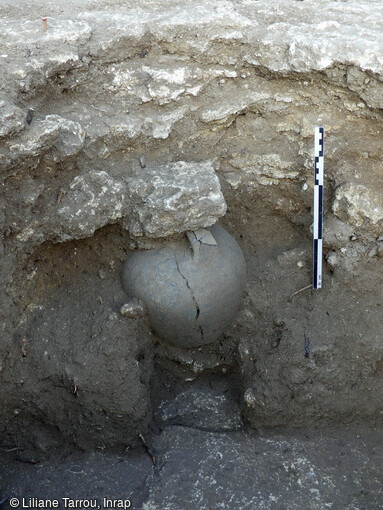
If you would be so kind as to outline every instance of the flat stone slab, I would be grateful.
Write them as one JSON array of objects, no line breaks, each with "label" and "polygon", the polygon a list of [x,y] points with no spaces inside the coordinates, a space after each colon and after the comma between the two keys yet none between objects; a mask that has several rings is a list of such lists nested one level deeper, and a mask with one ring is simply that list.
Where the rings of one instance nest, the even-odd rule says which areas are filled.
[{"label": "flat stone slab", "polygon": [[[240,510],[309,510],[341,509],[346,510],[380,510],[383,494],[381,482],[383,471],[383,446],[379,432],[365,431],[361,438],[358,432],[343,430],[260,436],[255,433],[237,432],[213,433],[186,427],[170,426],[155,438],[147,439],[156,455],[156,467],[143,448],[112,455],[99,452],[79,452],[62,450],[53,458],[42,460],[37,465],[13,460],[14,453],[3,453],[0,468],[0,498],[8,497],[71,498],[93,498],[102,505],[104,497],[130,499],[134,510],[228,510],[234,508]],[[8,501],[2,509],[10,509]]]},{"label": "flat stone slab", "polygon": [[270,510],[279,509],[322,510],[328,508],[354,509],[358,508],[379,509],[381,504],[383,493],[381,482],[383,463],[383,449],[379,444],[372,447],[356,437],[351,442],[338,434],[337,437],[321,436],[313,438],[280,436],[260,437],[251,433],[210,433],[188,428],[170,427],[154,442],[159,454],[158,474],[150,488],[149,498],[143,506],[143,510],[235,509],[243,510],[266,509]]},{"label": "flat stone slab", "polygon": [[212,432],[217,432],[239,430],[243,429],[243,423],[237,396],[233,393],[230,380],[226,377],[214,376],[207,378],[197,378],[196,380],[186,383],[182,389],[174,395],[164,395],[155,411],[155,419],[160,427],[165,427],[169,425],[175,425],[195,428]]},{"label": "flat stone slab", "polygon": [[[61,498],[82,499],[96,499],[103,509],[103,498],[113,497],[125,500],[130,497],[133,503],[132,508],[139,508],[144,499],[144,493],[142,489],[145,479],[151,474],[153,466],[149,457],[141,452],[122,455],[113,455],[100,452],[63,451],[55,457],[33,464],[17,461],[3,462],[0,471],[0,485],[2,490],[0,497],[18,498],[21,502],[23,496],[28,502],[28,498],[59,499],[61,509],[65,507]],[[11,508],[8,500],[2,508]]]},{"label": "flat stone slab", "polygon": [[[125,177],[114,178],[105,170],[97,171],[93,170],[77,176],[69,183],[68,191],[63,192],[56,204],[57,210],[51,211],[51,205],[43,212],[46,221],[39,223],[33,218],[17,236],[19,241],[37,244],[47,237],[59,242],[92,236],[96,230],[109,223],[121,220],[132,236],[146,236],[152,238],[164,237],[201,227],[210,227],[221,217],[225,215],[227,207],[218,178],[210,161],[195,163],[179,161],[167,164],[154,166]],[[50,145],[58,138],[59,126],[64,135],[53,148],[53,157],[62,152],[71,157],[71,150],[76,151],[79,144],[83,142],[81,128],[73,122],[51,115],[48,126],[55,131],[47,133],[51,136]],[[39,139],[13,146],[18,152],[38,151],[46,141],[39,130]],[[68,127],[74,125],[72,136],[68,141]],[[34,201],[40,193],[36,191]],[[77,128],[79,132],[75,137]]]}]

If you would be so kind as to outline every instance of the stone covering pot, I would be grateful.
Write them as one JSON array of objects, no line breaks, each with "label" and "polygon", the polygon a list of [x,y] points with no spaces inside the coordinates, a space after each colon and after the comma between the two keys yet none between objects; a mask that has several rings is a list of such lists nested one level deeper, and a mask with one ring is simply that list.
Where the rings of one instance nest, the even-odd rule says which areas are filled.
[{"label": "stone covering pot", "polygon": [[239,309],[246,282],[246,265],[241,249],[233,238],[225,229],[216,225],[207,230],[202,228],[186,234],[185,240],[171,241],[161,249],[136,251],[129,255],[124,265],[122,275],[122,286],[126,293],[133,299],[141,300],[147,311],[151,326],[155,334],[164,342],[184,348],[192,348],[218,341],[233,320]]}]

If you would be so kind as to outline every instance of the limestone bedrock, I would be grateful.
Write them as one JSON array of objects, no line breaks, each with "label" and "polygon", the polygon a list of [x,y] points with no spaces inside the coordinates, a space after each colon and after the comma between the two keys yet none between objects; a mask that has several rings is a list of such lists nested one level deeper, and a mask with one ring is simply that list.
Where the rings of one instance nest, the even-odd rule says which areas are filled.
[{"label": "limestone bedrock", "polygon": [[166,343],[186,348],[192,348],[217,341],[233,320],[240,306],[246,282],[246,265],[241,249],[229,233],[219,226],[213,226],[209,231],[203,229],[188,233],[189,241],[173,241],[159,250],[146,250],[133,252],[125,262],[122,274],[122,284],[125,291],[131,298],[140,299],[145,305],[151,325],[155,333]]},{"label": "limestone bedrock", "polygon": [[[84,3],[72,0],[62,7],[35,2],[32,12],[17,0],[1,19],[0,134],[0,161],[5,175],[21,180],[34,170],[35,202],[18,214],[9,214],[6,227],[16,234],[16,242],[38,244],[47,240],[60,241],[87,237],[106,224],[120,221],[137,236],[162,237],[194,228],[211,226],[226,210],[209,165],[224,173],[224,180],[237,195],[245,188],[268,195],[276,208],[294,219],[292,211],[307,207],[307,195],[295,191],[295,183],[305,181],[312,171],[312,126],[325,124],[327,176],[331,185],[340,186],[332,205],[334,214],[366,236],[381,235],[383,220],[379,180],[380,165],[376,162],[379,131],[374,125],[382,104],[382,2],[250,1],[143,1],[138,8],[134,2],[111,2],[108,6],[96,0]],[[197,180],[187,194],[169,187],[159,165],[177,162],[201,162],[205,179],[201,190]],[[250,113],[254,115],[252,130],[257,143],[249,145],[249,135],[238,132],[238,140],[225,146],[227,151],[217,145],[222,137],[219,130],[232,125],[235,118]],[[181,189],[191,185],[193,178],[187,178],[188,168],[180,164],[169,172],[178,176]],[[156,174],[160,189],[147,202],[144,181],[148,184]],[[147,151],[147,171],[137,175],[135,166]],[[130,189],[140,204],[130,207],[126,203]],[[44,31],[40,16],[43,11],[48,15],[48,30]],[[30,126],[25,119],[30,107],[35,112]],[[61,185],[65,193],[56,204]],[[355,161],[357,173],[347,161]]]},{"label": "limestone bedrock", "polygon": [[[146,236],[150,238],[165,237],[195,228],[212,226],[226,211],[226,203],[222,193],[219,181],[211,162],[189,163],[180,161],[163,165],[154,166],[121,178],[114,178],[106,170],[92,170],[82,175],[78,175],[70,182],[67,190],[60,198],[57,209],[51,215],[49,209],[43,212],[45,220],[41,225],[33,218],[16,237],[20,241],[28,241],[38,245],[44,238],[56,241],[67,241],[91,236],[97,229],[109,223],[121,220],[132,236]],[[64,139],[59,139],[54,152],[55,157],[66,150],[74,150],[74,144],[67,144]],[[64,126],[71,125],[69,120]],[[28,147],[28,151],[35,150]],[[61,124],[63,119],[58,118]]]}]

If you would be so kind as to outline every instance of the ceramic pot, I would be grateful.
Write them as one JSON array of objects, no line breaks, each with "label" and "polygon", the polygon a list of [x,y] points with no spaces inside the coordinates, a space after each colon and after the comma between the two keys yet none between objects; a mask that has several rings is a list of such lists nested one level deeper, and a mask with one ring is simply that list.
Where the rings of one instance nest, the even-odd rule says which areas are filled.
[{"label": "ceramic pot", "polygon": [[218,341],[235,317],[240,306],[246,282],[246,265],[241,249],[233,238],[225,229],[217,225],[207,229],[200,229],[194,232],[188,232],[184,241],[170,242],[160,249],[136,251],[129,255],[123,267],[122,278],[122,287],[129,297],[141,300],[145,307],[153,331],[163,342],[185,348],[192,348]]}]

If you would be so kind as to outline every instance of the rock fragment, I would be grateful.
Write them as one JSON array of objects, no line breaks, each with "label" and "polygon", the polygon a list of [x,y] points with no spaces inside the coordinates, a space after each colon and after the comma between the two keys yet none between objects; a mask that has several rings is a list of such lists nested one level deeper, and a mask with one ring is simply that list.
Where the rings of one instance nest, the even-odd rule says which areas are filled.
[{"label": "rock fragment", "polygon": [[15,105],[5,100],[0,100],[0,138],[16,134],[18,132],[24,129],[26,117],[24,112],[19,108]]},{"label": "rock fragment", "polygon": [[383,195],[379,187],[372,188],[361,184],[348,183],[338,188],[336,194],[333,209],[335,215],[342,220],[351,225],[358,228],[368,229],[369,233],[377,235],[383,230]]},{"label": "rock fragment", "polygon": [[213,225],[218,219],[226,213],[226,203],[221,190],[219,181],[211,162],[191,163],[183,161],[179,161],[156,167],[147,168],[144,174],[137,174],[127,180],[131,199],[135,204],[132,213],[125,223],[128,230],[135,236],[162,237],[185,231]]}]

